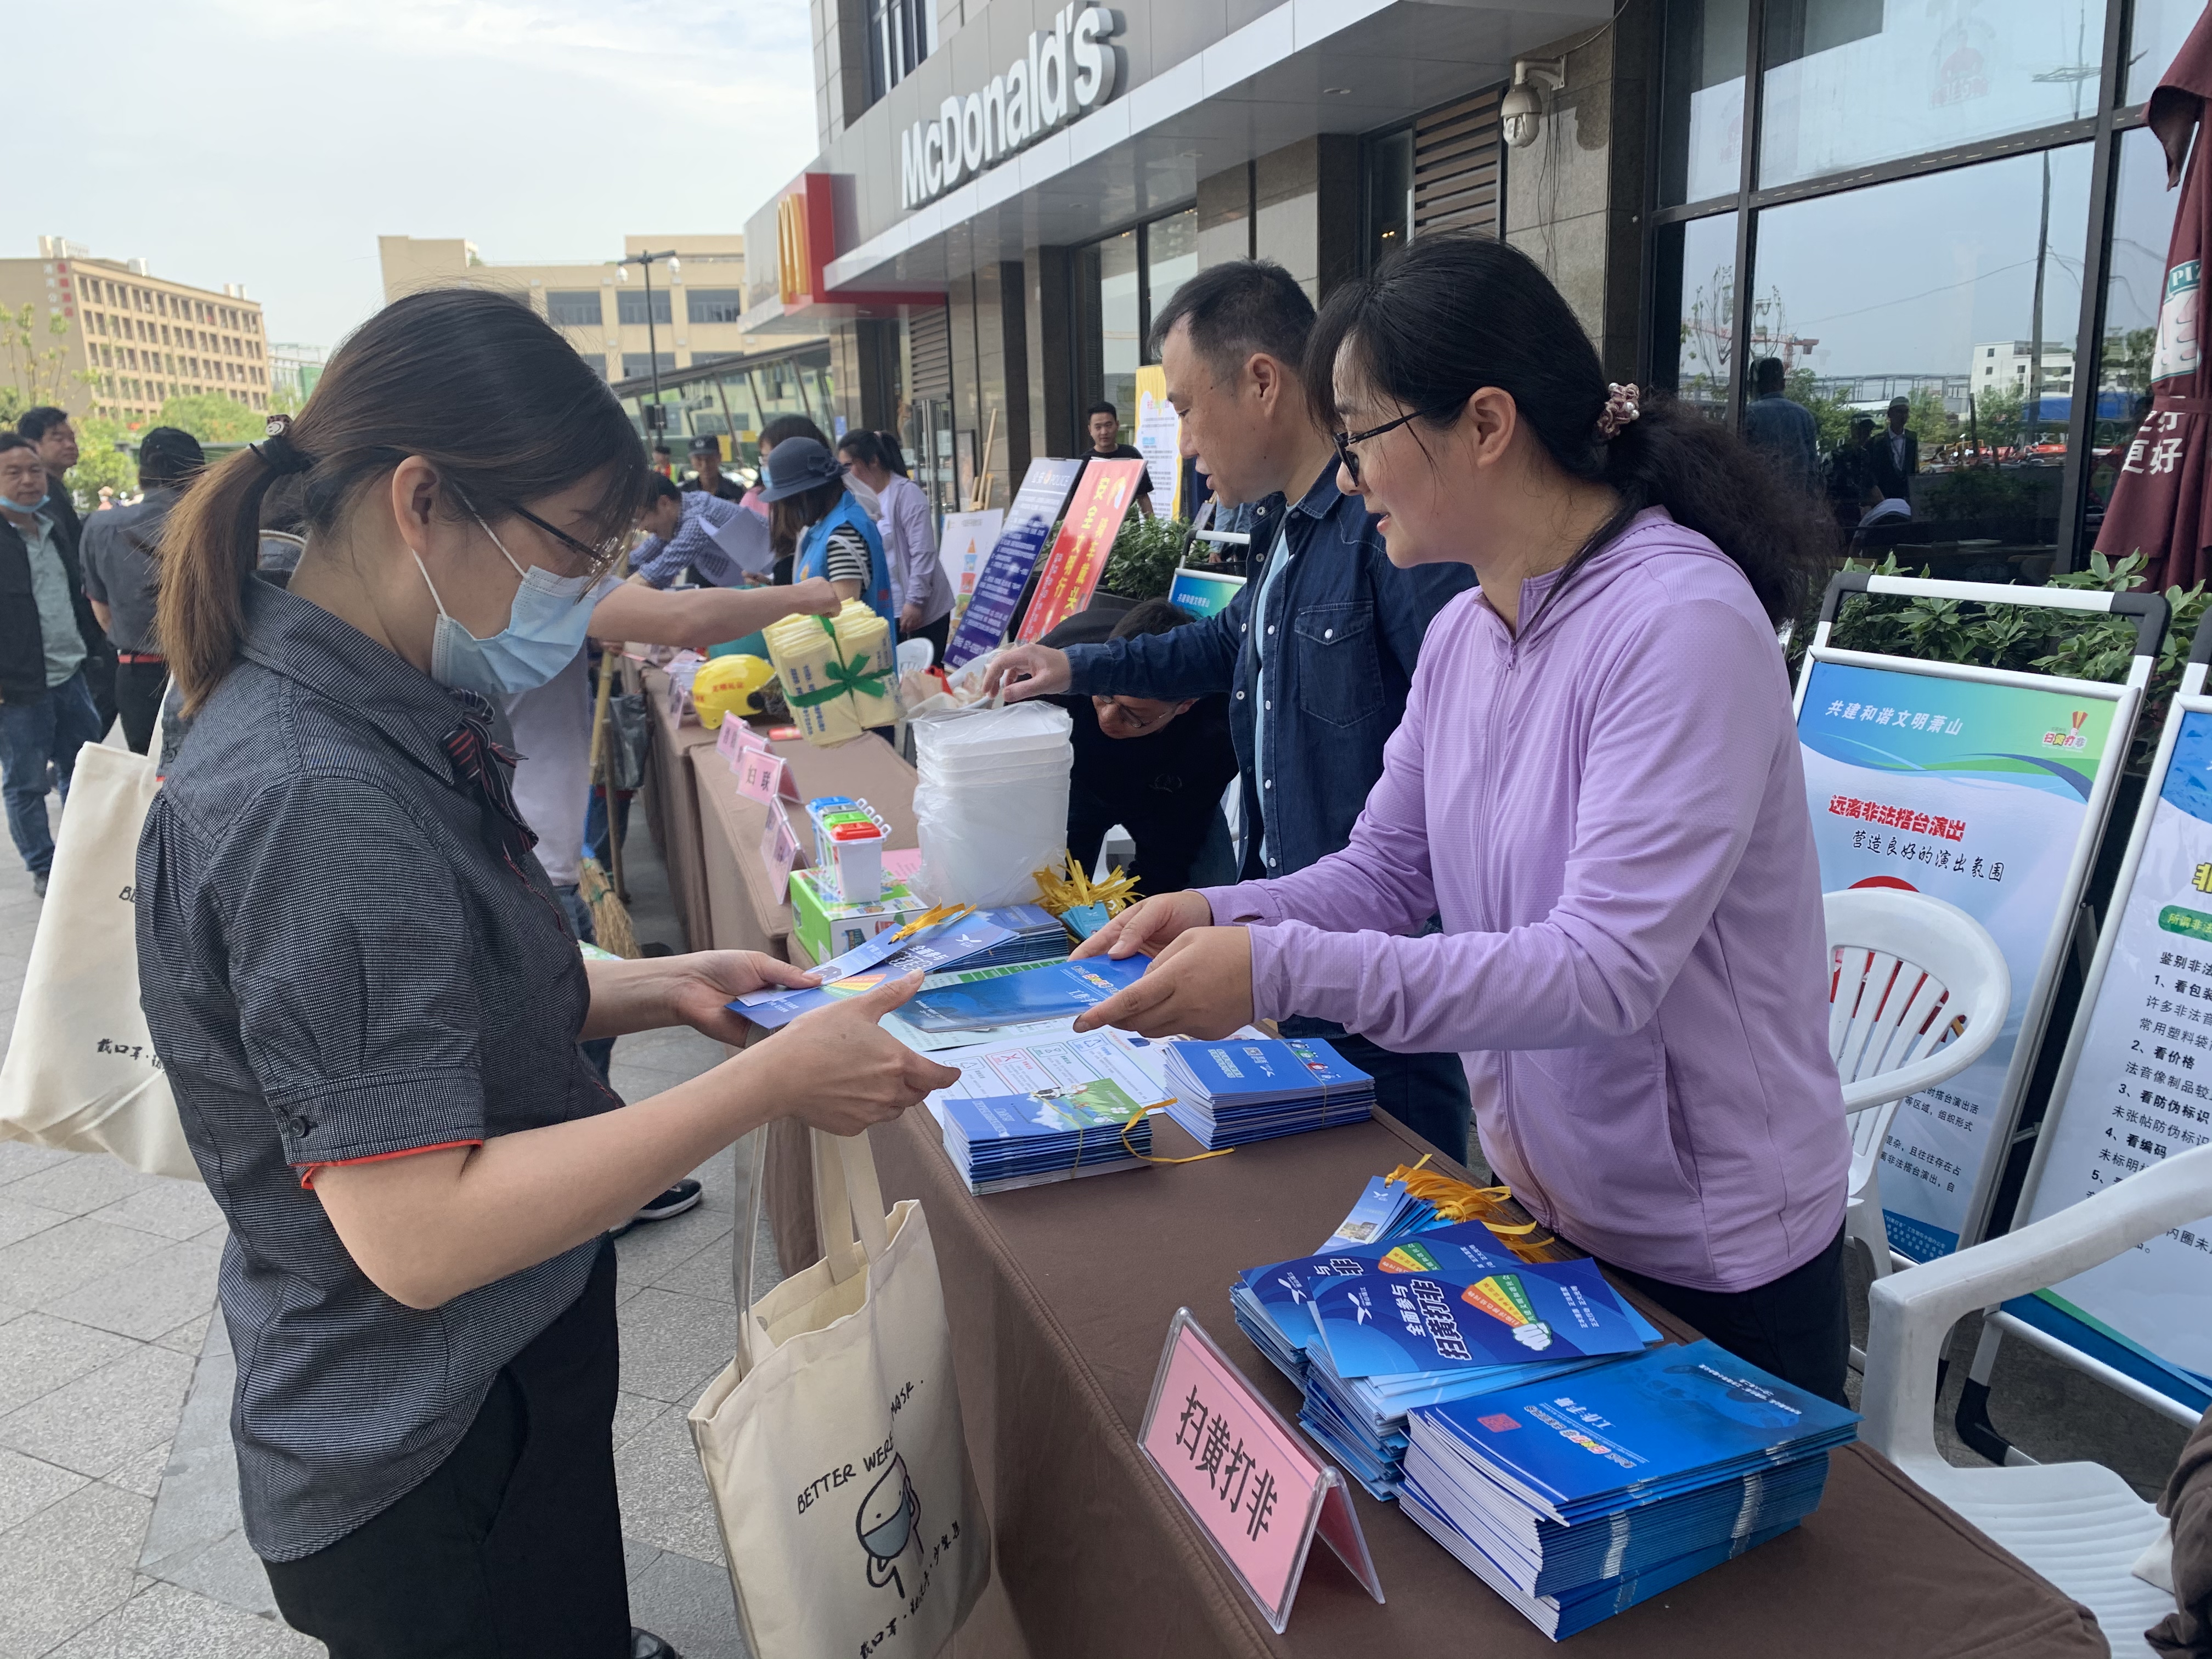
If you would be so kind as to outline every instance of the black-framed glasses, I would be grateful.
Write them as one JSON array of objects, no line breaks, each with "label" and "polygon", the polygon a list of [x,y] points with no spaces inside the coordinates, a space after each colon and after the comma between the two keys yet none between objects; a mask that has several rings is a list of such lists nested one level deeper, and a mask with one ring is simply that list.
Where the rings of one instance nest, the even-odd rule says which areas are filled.
[{"label": "black-framed glasses", "polygon": [[1356,485],[1361,482],[1360,463],[1352,447],[1395,430],[1418,418],[1433,418],[1462,406],[1464,400],[1456,399],[1431,408],[1415,410],[1392,421],[1355,434],[1340,431],[1331,434],[1338,459]]},{"label": "black-framed glasses", "polygon": [[511,508],[515,514],[551,536],[585,561],[588,569],[598,569],[611,562],[621,551],[624,538],[619,536],[611,537],[595,548],[582,542],[518,505]]}]

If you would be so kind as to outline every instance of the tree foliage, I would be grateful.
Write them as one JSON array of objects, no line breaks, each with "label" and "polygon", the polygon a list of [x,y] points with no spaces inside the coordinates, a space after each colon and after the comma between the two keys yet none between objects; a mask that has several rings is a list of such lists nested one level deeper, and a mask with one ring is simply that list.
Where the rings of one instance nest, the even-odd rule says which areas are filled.
[{"label": "tree foliage", "polygon": [[162,405],[155,424],[180,428],[204,443],[256,441],[265,434],[265,416],[222,394],[213,392],[167,398]]},{"label": "tree foliage", "polygon": [[97,506],[100,489],[106,487],[119,495],[137,489],[137,470],[131,453],[116,447],[127,436],[120,422],[106,417],[85,417],[75,421],[80,445],[80,461],[66,474],[66,483],[81,510],[90,510]]}]

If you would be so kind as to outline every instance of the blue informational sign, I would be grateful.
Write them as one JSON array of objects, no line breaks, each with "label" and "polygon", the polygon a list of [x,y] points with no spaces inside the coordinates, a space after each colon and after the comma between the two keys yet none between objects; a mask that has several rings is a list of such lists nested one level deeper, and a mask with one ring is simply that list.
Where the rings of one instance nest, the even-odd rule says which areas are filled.
[{"label": "blue informational sign", "polygon": [[1080,459],[1040,459],[1032,460],[1006,518],[1003,529],[977,579],[972,597],[943,655],[948,672],[996,648],[1009,625],[1023,590],[1085,463]]},{"label": "blue informational sign", "polygon": [[1201,621],[1225,611],[1246,581],[1244,578],[1182,568],[1175,572],[1168,595],[1169,601]]},{"label": "blue informational sign", "polygon": [[[2055,1214],[2175,1155],[2212,1141],[2212,706],[2201,697],[2179,698],[2163,771],[2154,775],[2093,975],[2058,1080],[2020,1210],[2023,1224]],[[2212,1403],[2212,1221],[2175,1229],[2044,1291],[2005,1304],[2005,1311],[2196,1412]]]},{"label": "blue informational sign", "polygon": [[2100,823],[2091,802],[2111,757],[2126,748],[2111,688],[2049,689],[1949,677],[1936,667],[1909,672],[1823,660],[1814,663],[1801,705],[1798,729],[1824,890],[1878,885],[1928,893],[1963,908],[1989,931],[2010,969],[2013,996],[1998,1039],[1958,1076],[1902,1100],[1881,1155],[1880,1182],[1889,1241],[1902,1255],[1924,1261],[1974,1242],[2008,1146],[2047,1003],[2046,964],[2055,958],[2070,924],[2092,837]]}]

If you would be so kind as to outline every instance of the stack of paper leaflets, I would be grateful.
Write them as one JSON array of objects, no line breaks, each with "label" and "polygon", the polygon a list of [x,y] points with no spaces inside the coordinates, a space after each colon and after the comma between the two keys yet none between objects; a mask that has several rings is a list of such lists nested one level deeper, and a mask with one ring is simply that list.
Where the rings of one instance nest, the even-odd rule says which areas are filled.
[{"label": "stack of paper leaflets", "polygon": [[972,1192],[984,1194],[1140,1167],[1152,1149],[1148,1112],[1163,1103],[1165,1095],[1152,1073],[1135,1057],[1143,1042],[1116,1030],[1036,1040],[1020,1039],[973,1047],[957,1056],[963,1074],[958,1083],[930,1097],[930,1106],[944,1127],[945,1151]]},{"label": "stack of paper leaflets", "polygon": [[1707,1341],[1657,1348],[1565,1378],[1413,1411],[1401,1500],[1409,1516],[1551,1638],[1569,1636],[1787,1530],[1819,1505],[1830,1449],[1854,1438],[1857,1414],[1765,1374]]},{"label": "stack of paper leaflets", "polygon": [[1073,943],[1065,926],[1036,903],[1025,903],[980,910],[970,920],[994,930],[1002,930],[1004,936],[971,948],[964,954],[951,954],[969,936],[966,923],[958,924],[936,942],[944,969],[982,969],[1029,964],[1066,958]]},{"label": "stack of paper leaflets", "polygon": [[1370,1179],[1358,1200],[1332,1237],[1320,1247],[1319,1255],[1347,1246],[1373,1243],[1424,1231],[1438,1224],[1435,1205],[1413,1195],[1404,1182],[1377,1176]]},{"label": "stack of paper leaflets", "polygon": [[1326,1041],[1252,1037],[1208,1042],[1182,1039],[1167,1044],[1167,1073],[1177,1097],[1169,1111],[1177,1122],[1208,1151],[1368,1119],[1374,1099],[1373,1078],[1349,1064]]}]

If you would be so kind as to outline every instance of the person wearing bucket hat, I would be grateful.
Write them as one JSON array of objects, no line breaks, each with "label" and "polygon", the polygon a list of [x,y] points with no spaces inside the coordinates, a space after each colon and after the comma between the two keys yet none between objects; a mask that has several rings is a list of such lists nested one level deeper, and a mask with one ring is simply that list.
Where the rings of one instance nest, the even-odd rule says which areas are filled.
[{"label": "person wearing bucket hat", "polygon": [[860,599],[896,629],[896,617],[888,563],[879,531],[859,499],[845,488],[846,466],[836,460],[824,445],[811,438],[793,437],[777,444],[764,465],[762,500],[771,507],[773,538],[795,533],[794,582],[818,577],[829,580],[842,599]]}]

